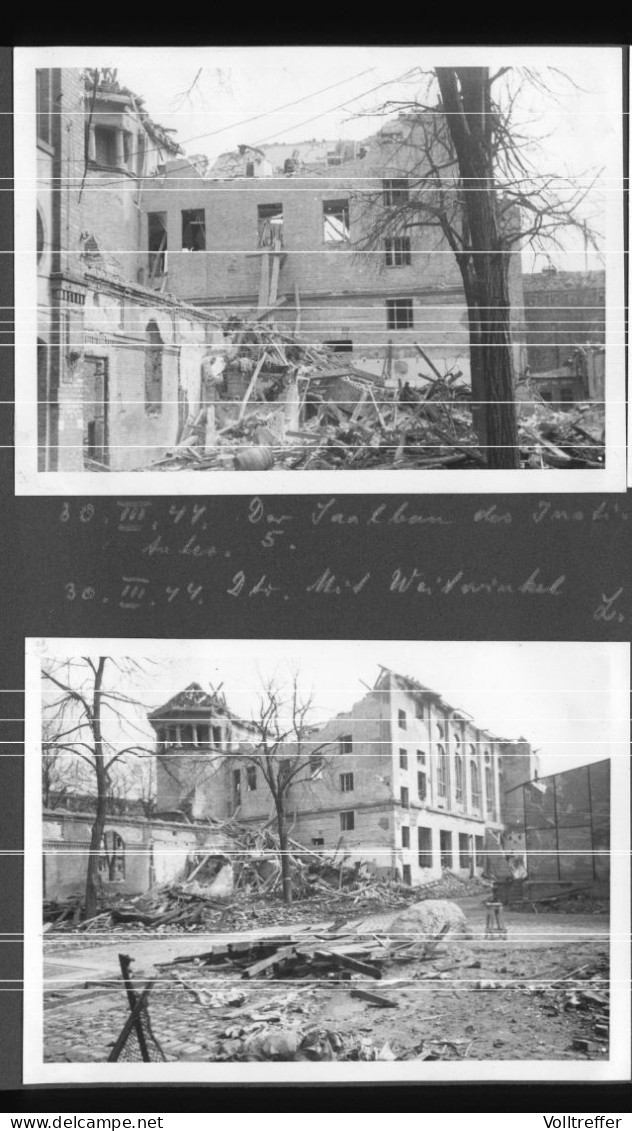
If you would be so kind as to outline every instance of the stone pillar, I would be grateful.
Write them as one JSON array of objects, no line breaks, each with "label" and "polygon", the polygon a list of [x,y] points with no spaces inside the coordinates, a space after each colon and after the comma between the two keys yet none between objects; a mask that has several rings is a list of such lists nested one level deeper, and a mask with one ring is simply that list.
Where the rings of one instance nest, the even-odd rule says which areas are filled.
[{"label": "stone pillar", "polygon": [[124,142],[123,130],[117,129],[115,133],[115,159],[117,168],[125,169]]}]

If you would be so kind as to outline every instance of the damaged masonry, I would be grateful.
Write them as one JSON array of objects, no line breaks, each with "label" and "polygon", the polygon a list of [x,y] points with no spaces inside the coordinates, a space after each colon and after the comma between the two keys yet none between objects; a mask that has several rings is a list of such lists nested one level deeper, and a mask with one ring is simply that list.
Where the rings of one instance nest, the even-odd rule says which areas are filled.
[{"label": "damaged masonry", "polygon": [[[430,127],[423,114],[404,112],[366,140],[247,146],[210,159],[185,153],[173,132],[152,121],[142,98],[120,82],[116,71],[56,69],[37,71],[38,466],[40,471],[173,471],[484,468],[495,464],[481,414],[488,397],[475,387],[471,319],[457,262],[437,228],[417,223],[410,210],[428,206],[427,195],[447,192],[419,172]],[[496,205],[504,238],[509,240],[504,267],[509,308],[508,353],[517,417],[517,467],[594,468],[604,467],[604,287],[597,271],[567,284],[593,316],[568,323],[566,290],[549,286],[554,300],[545,297],[551,274],[523,275],[520,250],[521,210],[511,193],[499,189]]]},{"label": "damaged masonry", "polygon": [[[297,709],[298,697],[283,698],[268,684],[259,710],[247,718],[232,710],[222,690],[205,691],[197,682],[171,697],[147,715],[155,739],[151,793],[111,791],[96,859],[98,904],[86,918],[86,875],[95,805],[66,769],[44,798],[46,1060],[415,1060],[606,1057],[608,1042],[608,934],[600,934],[609,903],[610,787],[608,758],[542,777],[539,757],[525,738],[500,738],[419,680],[382,666],[372,688],[352,707],[322,723]],[[294,702],[294,722],[283,728],[284,711]]]}]

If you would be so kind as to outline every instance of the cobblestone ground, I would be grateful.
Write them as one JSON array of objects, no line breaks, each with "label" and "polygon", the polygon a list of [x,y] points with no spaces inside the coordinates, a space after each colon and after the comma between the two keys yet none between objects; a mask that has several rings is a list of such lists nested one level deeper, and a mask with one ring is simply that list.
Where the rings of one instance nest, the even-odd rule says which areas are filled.
[{"label": "cobblestone ground", "polygon": [[[428,963],[386,967],[380,983],[325,981],[244,981],[234,972],[187,965],[161,973],[148,1001],[152,1028],[168,1060],[200,1062],[241,1058],[245,1043],[261,1036],[320,1028],[339,1033],[346,1049],[361,1041],[380,1049],[387,1042],[397,1056],[414,1057],[421,1048],[432,1051],[448,1042],[446,1058],[465,1056],[473,1060],[598,1059],[607,1058],[607,1029],[596,1036],[592,1014],[562,1002],[559,991],[549,985],[586,964],[597,964],[606,973],[608,956],[608,923],[605,916],[517,915],[508,916],[509,936],[506,941],[484,940],[480,904],[468,908],[460,901],[475,930],[475,939],[447,946],[445,954],[433,963],[434,977],[427,979]],[[66,989],[58,982],[45,1011],[45,1060],[51,1062],[105,1061],[128,1015],[127,997],[120,985],[81,991],[74,976]],[[165,960],[165,946],[143,937],[143,963],[134,968],[147,976],[153,962]],[[357,987],[376,990],[395,1002],[395,1008],[381,1009],[349,995]],[[67,964],[85,962],[98,967],[101,948],[69,949]],[[189,937],[167,939],[171,954],[200,952],[200,941]],[[389,914],[362,921],[362,932],[383,929]],[[54,945],[51,960],[59,963],[59,949]],[[111,971],[112,946],[105,947]],[[588,988],[599,991],[604,987],[593,982]],[[126,951],[136,958],[131,940]],[[590,1041],[587,1051],[576,1043]]]}]

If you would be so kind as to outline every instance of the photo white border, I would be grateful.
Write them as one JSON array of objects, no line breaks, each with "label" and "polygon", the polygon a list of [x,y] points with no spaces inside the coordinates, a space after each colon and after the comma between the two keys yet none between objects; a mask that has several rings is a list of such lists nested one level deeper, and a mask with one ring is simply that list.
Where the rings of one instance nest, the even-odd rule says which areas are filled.
[{"label": "photo white border", "polygon": [[[617,642],[577,643],[584,650],[606,650],[612,658],[611,700],[613,707],[611,738],[613,749],[622,749],[611,757],[611,875],[610,974],[611,993],[610,1056],[607,1061],[476,1060],[440,1062],[408,1061],[403,1062],[203,1063],[179,1062],[139,1064],[75,1063],[45,1063],[43,1057],[43,1008],[42,851],[43,845],[41,797],[41,663],[46,657],[84,655],[88,649],[98,649],[100,654],[171,659],[178,657],[238,654],[260,648],[267,659],[289,657],[305,648],[334,648],[339,641],[289,640],[190,640],[51,638],[27,638],[25,642],[25,806],[24,1009],[23,1080],[25,1084],[163,1083],[338,1083],[488,1081],[627,1081],[630,1076],[630,851],[630,644]],[[516,643],[526,648],[553,648],[566,642],[530,641],[498,642],[501,647]],[[424,646],[459,647],[474,641],[423,641]],[[345,641],[364,646],[364,641]],[[415,642],[401,641],[409,648]],[[389,648],[399,642],[388,640]]]},{"label": "photo white border", "polygon": [[[608,183],[621,185],[621,192],[608,192],[605,221],[606,295],[606,372],[605,395],[606,467],[601,470],[523,469],[513,471],[465,469],[461,470],[269,471],[262,480],[261,472],[38,472],[37,467],[37,295],[35,214],[37,198],[36,153],[33,124],[35,113],[35,68],[127,64],[130,72],[142,66],[142,57],[151,54],[152,63],[167,66],[174,55],[192,55],[214,48],[123,48],[95,47],[16,48],[14,55],[15,263],[15,422],[15,493],[21,495],[245,495],[260,493],[264,482],[266,494],[446,494],[574,492],[608,493],[626,490],[625,346],[624,342],[623,47],[430,47],[438,63],[452,65],[465,59],[473,64],[563,66],[564,54],[603,53],[604,73],[617,73],[619,85],[613,80],[609,118],[619,122],[606,172]],[[214,49],[226,53],[237,54],[256,68],[256,52],[274,52],[274,46]],[[350,47],[324,47],[328,51],[353,51]],[[377,52],[397,48],[373,48]]]}]

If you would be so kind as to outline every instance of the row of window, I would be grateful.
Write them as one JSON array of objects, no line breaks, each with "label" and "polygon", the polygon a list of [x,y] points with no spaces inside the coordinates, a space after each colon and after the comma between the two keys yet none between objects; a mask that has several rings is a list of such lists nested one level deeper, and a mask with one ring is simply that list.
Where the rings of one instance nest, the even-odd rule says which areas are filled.
[{"label": "row of window", "polygon": [[210,746],[219,747],[223,745],[225,735],[221,726],[211,726],[207,724],[184,724],[175,726],[168,726],[157,731],[157,741],[163,749],[174,746]]},{"label": "row of window", "polygon": [[[418,863],[420,868],[432,868],[435,861],[433,843],[432,829],[419,826],[418,831]],[[450,830],[440,830],[439,837],[439,853],[441,867],[450,869],[454,868],[453,835]],[[459,868],[465,869],[470,867],[472,858],[472,838],[469,834],[458,833],[458,846]],[[474,860],[477,867],[483,867],[484,840],[482,836],[474,836]],[[410,848],[410,828],[402,826],[402,848]]]},{"label": "row of window", "polygon": [[[250,792],[256,791],[258,786],[257,766],[252,765],[245,766],[245,779],[246,789]],[[241,770],[238,768],[233,771],[233,782],[234,790],[237,800],[240,796],[241,792],[241,783],[242,779]]]},{"label": "row of window", "polygon": [[[104,837],[104,851],[98,858],[98,872],[102,878],[110,880],[121,880],[125,878],[125,843],[118,833]],[[420,868],[432,868],[434,863],[432,829],[418,826],[418,860]],[[441,867],[446,868],[454,868],[453,835],[450,830],[440,830],[439,842]],[[458,848],[459,868],[464,869],[471,867],[472,839],[469,834],[458,833]],[[350,810],[340,812],[340,829],[344,832],[353,831],[355,827],[355,812]],[[484,838],[477,835],[474,839],[474,852],[476,866],[480,867],[483,863]],[[247,767],[246,772],[247,789],[256,791],[257,785],[256,767]],[[409,826],[401,826],[401,844],[403,849],[411,849],[411,831]],[[324,845],[324,837],[313,837],[312,844],[318,847]],[[235,773],[240,786],[240,775],[238,769]]]},{"label": "row of window", "polygon": [[[347,200],[337,199],[322,201],[323,241],[327,243],[350,242],[349,205]],[[274,246],[276,240],[283,244],[283,204],[257,205],[257,231],[259,247]],[[181,247],[183,251],[206,251],[206,221],[204,208],[181,210]],[[159,255],[163,258],[168,249],[167,236],[167,214],[163,212],[149,212],[148,217],[148,248],[150,255],[150,269],[154,264],[153,257]],[[384,239],[384,250],[386,265],[390,267],[410,266],[411,262],[411,241],[408,235]]]},{"label": "row of window", "polygon": [[[470,764],[471,807],[474,811],[482,811],[483,805],[480,771],[478,766],[473,760]],[[439,755],[437,766],[437,796],[449,801],[449,765],[447,754]],[[486,798],[488,815],[494,817],[496,813],[494,782],[491,767],[485,767]],[[455,800],[457,804],[464,804],[463,759],[457,755],[455,759]],[[419,801],[424,802],[427,797],[427,775],[425,770],[417,770],[417,789]],[[409,787],[401,786],[400,791],[400,800],[403,807],[408,807],[410,803]],[[406,765],[403,764],[405,752],[400,750],[400,767],[407,769],[407,757],[405,757]]]},{"label": "row of window", "polygon": [[[442,745],[438,743],[437,772],[436,782],[438,797],[449,800],[450,794],[450,764],[449,757]],[[472,758],[470,765],[471,806],[479,811],[482,807],[482,796],[480,770],[476,761]],[[454,759],[455,781],[455,800],[457,804],[463,804],[465,795],[464,788],[464,757],[457,753]],[[485,780],[487,804],[490,813],[495,813],[495,788],[493,772],[491,764],[491,756],[485,755],[490,764],[485,766]],[[426,754],[422,751],[417,749],[417,779],[419,800],[424,801],[427,795],[427,775],[425,770],[418,769],[426,764]],[[399,748],[399,768],[407,772],[409,767],[408,750]],[[402,787],[402,804],[408,805],[409,793],[407,787]]]}]

